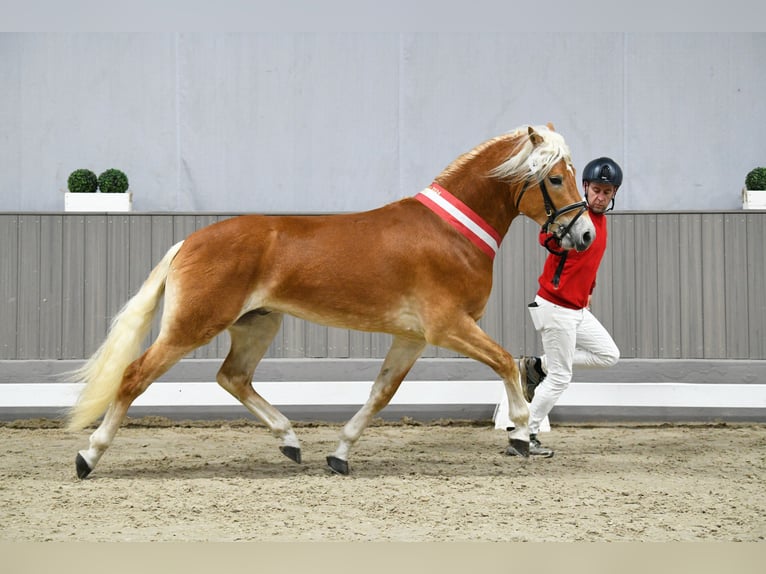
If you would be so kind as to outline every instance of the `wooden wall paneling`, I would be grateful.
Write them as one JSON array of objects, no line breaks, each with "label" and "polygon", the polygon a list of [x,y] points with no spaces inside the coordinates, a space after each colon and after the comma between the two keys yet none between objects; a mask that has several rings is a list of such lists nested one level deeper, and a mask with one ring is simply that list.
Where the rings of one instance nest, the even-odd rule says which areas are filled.
[{"label": "wooden wall paneling", "polygon": [[[610,242],[599,274],[593,310],[613,335],[624,358],[765,359],[764,312],[766,261],[763,251],[766,217],[761,213],[683,213],[610,213]],[[111,318],[137,290],[169,247],[196,229],[228,216],[209,215],[77,214],[0,214],[0,239],[4,246],[0,284],[3,338],[0,353],[4,359],[81,359],[89,357],[103,341]],[[534,297],[546,252],[537,242],[537,224],[521,218],[510,229],[495,263],[494,286],[480,325],[513,355],[539,354],[542,350],[525,307]],[[383,358],[390,347],[390,335],[327,328],[289,317],[266,355],[273,358],[332,357]],[[228,351],[228,335],[220,335],[206,348],[198,349],[197,358],[223,358]],[[456,357],[456,352],[427,346],[424,357]],[[158,318],[152,327],[152,338],[158,334]]]},{"label": "wooden wall paneling", "polygon": [[749,359],[766,359],[766,219],[763,215],[749,214],[745,216],[746,224],[747,258],[748,312],[749,341],[750,343],[748,355]]},{"label": "wooden wall paneling", "polygon": [[702,317],[704,329],[704,358],[725,358],[727,354],[726,327],[726,307],[725,303],[726,291],[724,255],[724,214],[702,214],[702,290],[703,306]]},{"label": "wooden wall paneling", "polygon": [[372,351],[372,334],[367,332],[357,331],[352,330],[348,331],[349,343],[349,354],[351,357],[364,358],[369,358],[373,356]]},{"label": "wooden wall paneling", "polygon": [[725,301],[727,352],[726,357],[734,359],[748,358],[749,350],[749,340],[748,288],[747,281],[748,272],[747,249],[746,216],[742,214],[727,214],[724,218],[724,257]]},{"label": "wooden wall paneling", "polygon": [[40,333],[39,344],[39,354],[34,358],[55,359],[61,358],[62,348],[62,318],[63,244],[62,240],[63,232],[63,220],[61,215],[42,215],[40,219],[40,302],[39,329]]},{"label": "wooden wall paneling", "polygon": [[2,246],[2,257],[0,257],[0,359],[13,359],[18,358],[17,336],[18,312],[19,268],[19,244],[18,239],[19,215],[0,214],[0,246]]},{"label": "wooden wall paneling", "polygon": [[636,268],[636,298],[635,302],[636,314],[637,354],[654,359],[659,356],[659,334],[658,279],[657,258],[658,254],[657,235],[657,217],[654,213],[647,217],[643,217],[636,221],[635,236]]},{"label": "wooden wall paneling", "polygon": [[680,319],[679,331],[681,346],[681,358],[698,358],[704,355],[703,291],[702,216],[698,212],[693,214],[680,214],[679,219],[679,228],[678,249],[679,253]]},{"label": "wooden wall paneling", "polygon": [[612,336],[620,350],[621,356],[625,358],[635,358],[638,352],[636,315],[638,311],[636,301],[637,296],[636,281],[637,268],[636,257],[635,214],[615,214],[610,216],[610,228],[609,235],[612,275],[612,282],[615,287],[612,294],[613,306],[613,319]]},{"label": "wooden wall paneling", "polygon": [[21,287],[18,293],[17,350],[18,359],[32,359],[39,357],[40,347],[40,300],[41,296],[40,287],[40,222],[42,218],[38,215],[26,214],[19,217],[19,283]]},{"label": "wooden wall paneling", "polygon": [[80,359],[86,357],[85,342],[85,215],[64,216],[62,224],[62,340],[61,359]]},{"label": "wooden wall paneling", "polygon": [[680,275],[680,253],[679,249],[680,239],[679,218],[678,214],[657,214],[656,238],[657,248],[657,292],[654,296],[657,302],[658,342],[658,357],[663,358],[681,358],[681,317],[682,299]]},{"label": "wooden wall paneling", "polygon": [[88,357],[97,350],[104,340],[110,320],[110,314],[107,305],[107,286],[109,282],[108,270],[107,237],[107,216],[103,214],[85,215],[85,240],[84,245],[85,255],[84,290],[84,321],[85,351]]}]

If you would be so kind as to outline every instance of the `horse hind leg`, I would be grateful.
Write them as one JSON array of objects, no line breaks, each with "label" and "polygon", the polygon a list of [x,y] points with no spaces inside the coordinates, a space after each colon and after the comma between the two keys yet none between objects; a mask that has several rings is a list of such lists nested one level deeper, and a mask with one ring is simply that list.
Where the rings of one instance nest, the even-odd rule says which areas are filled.
[{"label": "horse hind leg", "polygon": [[105,414],[103,420],[94,432],[90,435],[89,442],[89,448],[78,452],[75,460],[76,472],[79,479],[84,479],[88,477],[106,450],[112,442],[127,412],[127,406],[112,403]]},{"label": "horse hind leg", "polygon": [[254,415],[266,424],[273,435],[283,441],[280,450],[285,456],[298,463],[302,462],[300,444],[289,420],[277,409],[256,392],[251,384],[255,369],[265,354],[269,345],[281,326],[283,315],[277,311],[264,314],[254,311],[240,318],[229,330],[231,341],[231,349],[217,375],[218,384],[236,398]]},{"label": "horse hind leg", "polygon": [[78,477],[83,480],[91,473],[100,459],[111,444],[133,401],[148,388],[148,386],[193,348],[181,348],[165,345],[158,339],[146,352],[127,367],[124,374],[115,399],[110,405],[101,423],[91,435],[89,441],[89,448],[78,452],[75,463]]},{"label": "horse hind leg", "polygon": [[357,441],[376,413],[388,405],[404,378],[425,348],[426,342],[420,339],[410,339],[395,337],[384,361],[380,371],[373,385],[368,399],[362,407],[347,423],[341,431],[339,445],[332,455],[327,456],[327,464],[334,473],[345,475],[349,474],[348,456],[351,448]]}]

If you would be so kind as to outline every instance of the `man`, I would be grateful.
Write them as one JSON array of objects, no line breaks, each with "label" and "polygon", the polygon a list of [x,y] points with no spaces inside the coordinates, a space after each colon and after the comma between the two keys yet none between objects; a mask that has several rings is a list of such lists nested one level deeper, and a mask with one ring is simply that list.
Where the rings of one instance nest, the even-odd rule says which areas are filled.
[{"label": "man", "polygon": [[[541,357],[521,357],[519,363],[522,385],[530,405],[530,454],[545,457],[553,456],[553,450],[543,447],[537,437],[540,426],[572,379],[573,366],[584,367],[611,367],[619,360],[619,350],[608,332],[590,311],[591,295],[595,286],[597,272],[607,245],[607,223],[605,212],[612,208],[617,191],[622,182],[622,171],[618,164],[608,157],[600,157],[588,163],[583,172],[583,186],[589,213],[596,229],[596,238],[590,247],[583,252],[569,251],[552,252],[547,256],[542,274],[539,279],[539,289],[534,302],[528,306],[536,329],[541,335],[544,353]],[[550,241],[550,234],[540,231],[540,244]],[[520,454],[510,445],[506,454],[513,455]]]}]

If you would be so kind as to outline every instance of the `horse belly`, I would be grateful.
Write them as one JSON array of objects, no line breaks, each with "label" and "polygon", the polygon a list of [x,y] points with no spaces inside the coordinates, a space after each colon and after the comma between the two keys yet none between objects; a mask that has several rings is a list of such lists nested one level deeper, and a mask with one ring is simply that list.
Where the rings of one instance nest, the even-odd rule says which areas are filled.
[{"label": "horse belly", "polygon": [[334,327],[376,332],[386,332],[394,334],[417,334],[423,332],[418,305],[393,288],[386,288],[384,283],[370,281],[364,285],[356,282],[351,285],[334,280],[322,285],[307,285],[302,288],[292,288],[277,301],[273,301],[269,307],[312,322]]}]

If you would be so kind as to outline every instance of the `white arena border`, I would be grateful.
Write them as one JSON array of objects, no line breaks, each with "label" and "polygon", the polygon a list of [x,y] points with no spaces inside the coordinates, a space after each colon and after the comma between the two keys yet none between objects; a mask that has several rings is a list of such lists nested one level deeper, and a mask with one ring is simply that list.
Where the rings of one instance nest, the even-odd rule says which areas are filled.
[{"label": "white arena border", "polygon": [[[646,383],[573,382],[557,403],[558,406],[661,407],[752,409],[766,409],[766,384]],[[362,405],[367,398],[372,382],[368,381],[312,381],[255,382],[254,387],[264,398],[276,406]],[[498,404],[503,392],[501,381],[464,380],[458,381],[409,381],[405,380],[392,400],[390,405],[477,405]],[[132,404],[138,407],[206,407],[235,406],[241,404],[214,382],[167,382],[157,381]],[[82,387],[81,383],[0,383],[0,406],[4,408],[38,407],[53,408],[67,408],[74,404]]]}]

